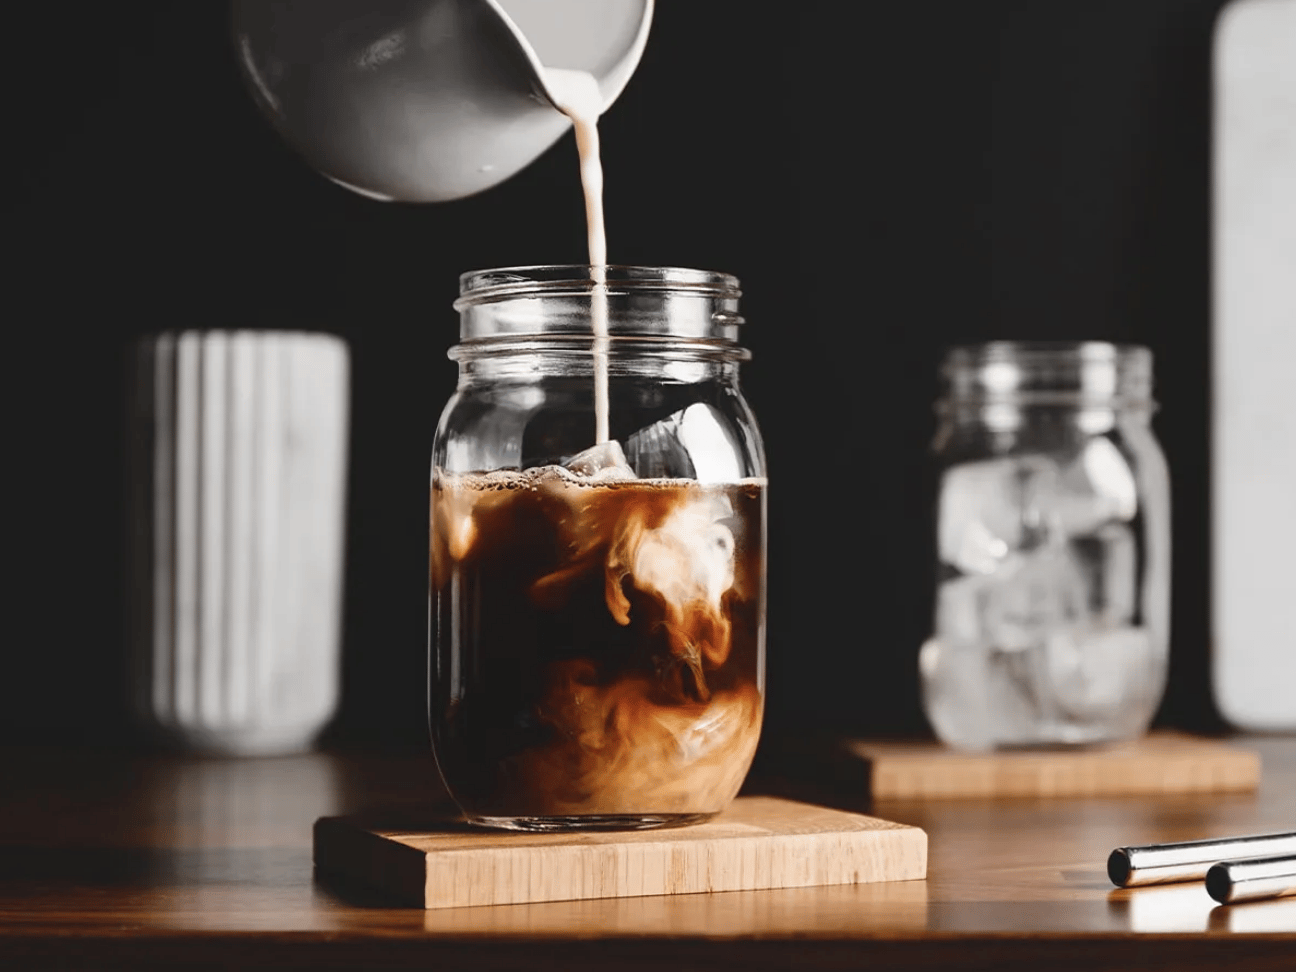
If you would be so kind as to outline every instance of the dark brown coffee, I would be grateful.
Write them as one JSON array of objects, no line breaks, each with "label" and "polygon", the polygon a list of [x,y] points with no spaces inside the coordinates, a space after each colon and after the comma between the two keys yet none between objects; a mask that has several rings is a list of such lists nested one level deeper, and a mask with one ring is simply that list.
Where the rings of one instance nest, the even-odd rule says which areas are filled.
[{"label": "dark brown coffee", "polygon": [[433,603],[432,730],[438,763],[450,791],[468,816],[506,825],[541,826],[546,818],[601,817],[616,825],[682,822],[719,812],[734,798],[749,767],[759,735],[763,705],[763,481],[715,486],[680,480],[591,481],[558,466],[535,470],[466,476],[434,475],[431,500],[431,591]]}]

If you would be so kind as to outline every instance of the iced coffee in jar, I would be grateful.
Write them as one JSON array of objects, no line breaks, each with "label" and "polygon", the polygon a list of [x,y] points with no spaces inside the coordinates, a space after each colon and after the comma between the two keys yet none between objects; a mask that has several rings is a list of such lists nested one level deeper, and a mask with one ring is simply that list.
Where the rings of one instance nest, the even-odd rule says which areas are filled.
[{"label": "iced coffee in jar", "polygon": [[764,699],[765,465],[759,430],[739,387],[739,365],[749,357],[739,343],[738,281],[724,274],[682,269],[609,266],[595,278],[589,267],[536,267],[468,273],[461,280],[461,341],[449,354],[459,365],[459,385],[441,418],[434,441],[431,474],[430,597],[430,720],[435,754],[446,786],[469,820],[482,825],[525,830],[640,828],[696,823],[726,808],[742,784],[759,739]]},{"label": "iced coffee in jar", "polygon": [[1161,698],[1166,681],[1170,600],[1170,496],[1166,462],[1152,429],[1152,355],[1147,348],[1100,343],[997,343],[951,348],[943,365],[944,394],[937,407],[940,421],[933,449],[939,475],[936,515],[936,589],[932,634],[919,654],[925,708],[936,734],[947,744],[964,749],[1087,745],[1134,738],[1146,731]]}]

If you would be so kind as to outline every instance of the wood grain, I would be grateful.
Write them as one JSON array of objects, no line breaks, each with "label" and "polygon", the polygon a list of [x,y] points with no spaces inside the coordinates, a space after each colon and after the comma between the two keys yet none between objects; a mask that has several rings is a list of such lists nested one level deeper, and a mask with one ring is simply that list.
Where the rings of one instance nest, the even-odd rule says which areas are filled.
[{"label": "wood grain", "polygon": [[845,743],[846,752],[868,765],[860,769],[870,774],[869,789],[875,799],[934,799],[1004,797],[1066,797],[1241,792],[1256,790],[1261,777],[1261,761],[1257,753],[1211,740],[1172,733],[1157,733],[1133,742],[1085,750],[966,753],[948,749],[935,742],[907,743],[856,740]]},{"label": "wood grain", "polygon": [[318,868],[359,880],[401,901],[430,909],[503,904],[919,880],[926,876],[926,835],[919,829],[864,815],[770,797],[744,797],[717,819],[687,828],[628,832],[568,834],[522,834],[469,830],[453,825],[411,832],[358,819],[325,818],[315,823],[314,860]]},{"label": "wood grain", "polygon": [[337,753],[269,759],[202,760],[83,749],[0,747],[0,968],[443,968],[556,970],[733,968],[835,972],[847,968],[1062,970],[1125,968],[1290,970],[1296,949],[1296,900],[1221,907],[1196,885],[1116,891],[1105,876],[1104,860],[1113,847],[1289,829],[1296,800],[1296,737],[1253,737],[1231,739],[1229,745],[1264,757],[1264,784],[1254,792],[1113,797],[868,801],[837,793],[843,804],[922,829],[929,836],[927,880],[439,909],[400,907],[359,884],[312,872],[311,823],[319,817],[357,815],[394,807],[415,818],[445,799],[430,754]]}]

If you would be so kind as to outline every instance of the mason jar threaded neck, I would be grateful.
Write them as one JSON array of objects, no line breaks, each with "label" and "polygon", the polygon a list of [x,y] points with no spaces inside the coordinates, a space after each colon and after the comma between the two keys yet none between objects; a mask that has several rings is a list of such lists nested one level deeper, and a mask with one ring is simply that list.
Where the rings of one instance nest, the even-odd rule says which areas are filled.
[{"label": "mason jar threaded neck", "polygon": [[[486,350],[497,345],[554,338],[592,338],[593,305],[597,295],[593,268],[581,264],[493,269],[466,273],[460,277],[460,296],[454,305],[460,316],[460,345],[450,353],[453,359],[474,348]],[[608,335],[613,342],[621,338],[692,342],[737,350],[738,328],[745,322],[738,313],[739,281],[729,274],[683,268],[610,265],[605,269]]]},{"label": "mason jar threaded neck", "polygon": [[1001,405],[1048,405],[1154,409],[1152,355],[1148,347],[1100,342],[998,342],[948,348],[940,370],[944,393],[937,405],[938,411],[970,406]]}]

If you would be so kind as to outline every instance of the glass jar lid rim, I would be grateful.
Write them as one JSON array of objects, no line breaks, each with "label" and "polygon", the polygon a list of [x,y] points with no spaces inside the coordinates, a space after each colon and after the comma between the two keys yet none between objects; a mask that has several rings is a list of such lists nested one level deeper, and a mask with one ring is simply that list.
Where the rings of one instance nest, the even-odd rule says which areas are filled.
[{"label": "glass jar lid rim", "polygon": [[[456,310],[474,304],[531,295],[587,292],[595,286],[593,267],[586,265],[532,265],[472,271],[460,275],[460,297],[455,303]],[[605,277],[609,292],[618,293],[651,291],[689,293],[701,296],[735,299],[741,296],[738,277],[720,272],[677,267],[653,267],[611,264],[605,268]]]},{"label": "glass jar lid rim", "polygon": [[948,348],[941,368],[947,401],[969,403],[1012,400],[1023,405],[1087,401],[1114,404],[1151,403],[1153,380],[1152,353],[1146,346],[1095,341],[998,341],[981,344],[958,345]]},{"label": "glass jar lid rim", "polygon": [[989,342],[956,344],[946,348],[945,359],[948,364],[1003,359],[1044,359],[1062,356],[1069,356],[1088,362],[1114,361],[1120,358],[1150,358],[1151,351],[1144,345],[1103,341],[1031,340],[1027,341],[998,340]]}]

